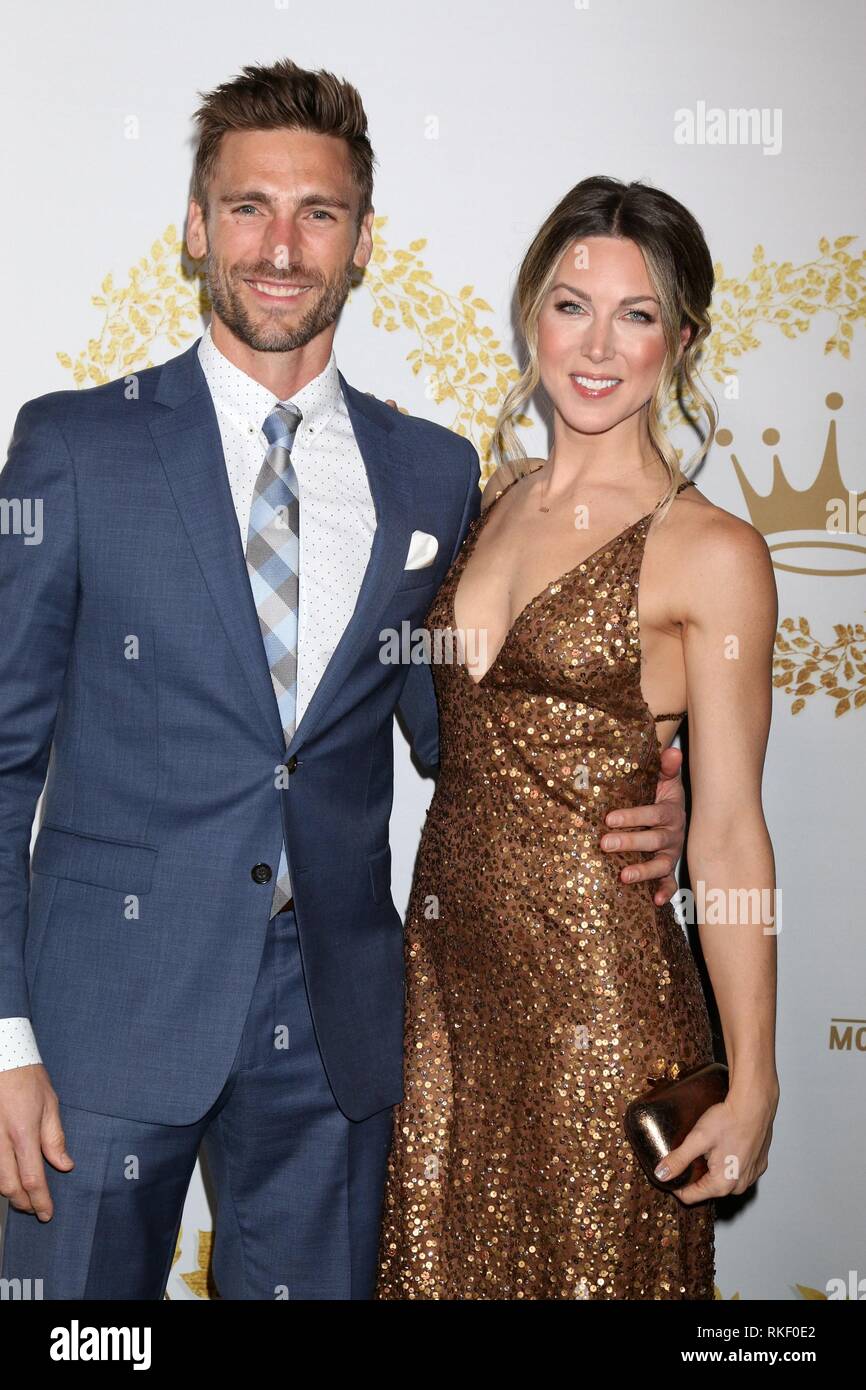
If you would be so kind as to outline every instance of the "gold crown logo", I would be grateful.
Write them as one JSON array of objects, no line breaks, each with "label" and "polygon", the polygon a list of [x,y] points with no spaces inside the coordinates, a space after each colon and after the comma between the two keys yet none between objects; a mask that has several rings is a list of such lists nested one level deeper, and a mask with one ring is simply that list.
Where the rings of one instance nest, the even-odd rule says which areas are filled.
[{"label": "gold crown logo", "polygon": [[[830,419],[821,467],[813,483],[805,490],[793,488],[785,475],[778,453],[774,453],[772,484],[769,494],[759,494],[750,483],[735,455],[731,453],[731,459],[745,499],[752,523],[766,538],[781,537],[768,545],[776,569],[812,575],[853,575],[866,573],[866,494],[846,488],[839,466],[835,420]],[[832,552],[832,565],[820,568],[806,562],[810,553],[817,550]],[[842,395],[832,392],[824,400],[829,410],[836,411],[843,403]],[[762,435],[762,441],[772,447],[779,443],[779,432],[768,428]],[[728,429],[719,429],[715,440],[724,447],[731,444],[734,438]]]}]

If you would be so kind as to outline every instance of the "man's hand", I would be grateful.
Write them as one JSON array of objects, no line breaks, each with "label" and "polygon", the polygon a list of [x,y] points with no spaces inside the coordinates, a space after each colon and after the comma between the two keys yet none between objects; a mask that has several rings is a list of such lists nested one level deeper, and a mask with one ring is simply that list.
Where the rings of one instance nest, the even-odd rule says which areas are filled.
[{"label": "man's hand", "polygon": [[[685,834],[685,797],[680,773],[682,752],[670,746],[661,753],[661,774],[657,784],[655,805],[645,807],[625,808],[607,813],[605,825],[618,828],[616,834],[605,833],[600,842],[603,850],[610,852],[637,850],[651,852],[651,856],[643,862],[625,867],[620,874],[622,882],[660,880],[652,898],[658,907],[669,901],[678,888],[673,871],[683,849]],[[636,830],[620,833],[620,827],[642,827]]]},{"label": "man's hand", "polygon": [[[397,405],[395,400],[389,398],[384,402],[396,410],[402,409]],[[374,393],[370,392],[366,392],[366,394],[369,394],[375,397]]]},{"label": "man's hand", "polygon": [[44,1065],[40,1063],[14,1067],[0,1072],[0,1191],[15,1209],[35,1214],[41,1221],[48,1221],[53,1216],[53,1204],[47,1184],[42,1155],[58,1170],[68,1171],[75,1163],[66,1151],[57,1098]]}]

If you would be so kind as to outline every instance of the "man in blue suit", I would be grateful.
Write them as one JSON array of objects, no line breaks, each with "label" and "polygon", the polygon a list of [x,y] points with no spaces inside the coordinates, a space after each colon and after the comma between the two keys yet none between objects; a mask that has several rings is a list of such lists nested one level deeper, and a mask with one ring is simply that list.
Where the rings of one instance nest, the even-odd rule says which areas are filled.
[{"label": "man in blue suit", "polygon": [[[390,892],[393,714],[400,707],[420,760],[433,767],[439,758],[436,705],[429,666],[387,664],[379,633],[418,628],[480,505],[478,456],[468,441],[437,425],[403,415],[349,385],[336,366],[333,333],[353,275],[372,255],[372,156],[361,99],[349,84],[284,63],[253,69],[204,98],[188,222],[189,251],[205,258],[213,321],[192,347],[161,365],[86,391],[48,393],[19,411],[2,487],[12,534],[3,537],[0,594],[0,1191],[9,1198],[2,1276],[41,1281],[45,1298],[159,1299],[165,1291],[190,1174],[203,1144],[217,1200],[213,1272],[222,1298],[370,1298],[375,1284],[378,1228],[393,1107],[402,1097],[403,932]],[[683,820],[676,795],[655,811],[655,842],[677,857]],[[44,814],[28,875],[30,829],[44,782]]]}]

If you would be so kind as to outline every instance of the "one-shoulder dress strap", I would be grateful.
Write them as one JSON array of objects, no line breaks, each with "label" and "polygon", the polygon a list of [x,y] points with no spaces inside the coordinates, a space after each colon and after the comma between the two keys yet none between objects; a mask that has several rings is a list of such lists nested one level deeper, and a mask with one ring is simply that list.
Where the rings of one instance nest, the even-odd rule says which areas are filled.
[{"label": "one-shoulder dress strap", "polygon": [[536,471],[527,467],[525,461],[521,459],[504,460],[488,478],[482,493],[481,516],[489,511],[497,500],[518,481]]}]

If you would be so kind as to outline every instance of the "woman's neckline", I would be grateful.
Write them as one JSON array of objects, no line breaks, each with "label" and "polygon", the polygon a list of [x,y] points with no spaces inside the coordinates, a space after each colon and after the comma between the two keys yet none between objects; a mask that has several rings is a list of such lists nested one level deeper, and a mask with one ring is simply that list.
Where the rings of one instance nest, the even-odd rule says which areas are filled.
[{"label": "woman's neckline", "polygon": [[[563,573],[550,581],[521,608],[506,632],[496,654],[480,678],[476,680],[466,671],[467,678],[476,688],[480,687],[498,663],[507,644],[527,613],[553,588],[560,586],[606,550],[616,544],[655,514],[658,503],[652,509],[625,527]],[[474,519],[474,531],[466,537],[473,542],[463,553],[463,561],[451,593],[450,622],[457,631],[464,631],[457,619],[456,602],[460,582],[465,566],[465,560],[472,551],[485,522],[497,503],[512,486],[529,474],[524,474],[512,480],[499,492],[485,512]],[[675,496],[694,483],[688,478],[678,486]]]}]

